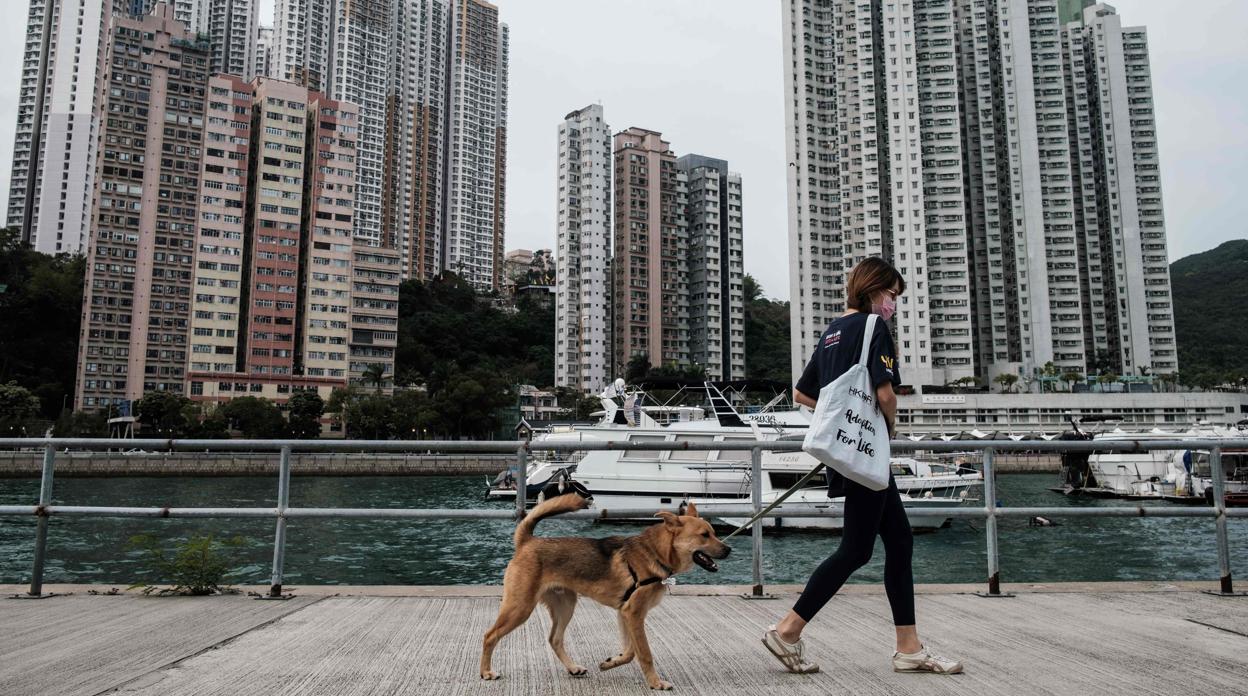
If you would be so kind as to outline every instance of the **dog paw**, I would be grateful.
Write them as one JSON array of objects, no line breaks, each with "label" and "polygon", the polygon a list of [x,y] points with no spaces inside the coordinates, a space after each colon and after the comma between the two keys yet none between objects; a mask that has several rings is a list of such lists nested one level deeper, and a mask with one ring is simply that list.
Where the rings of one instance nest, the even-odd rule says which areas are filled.
[{"label": "dog paw", "polygon": [[659,679],[654,683],[649,684],[651,690],[664,690],[664,691],[673,689],[673,684],[663,679]]},{"label": "dog paw", "polygon": [[492,670],[482,671],[480,675],[483,680],[491,681],[501,679],[502,675]]},{"label": "dog paw", "polygon": [[602,661],[599,665],[599,669],[602,671],[607,671],[631,662],[633,658],[632,656],[628,656],[621,653]]},{"label": "dog paw", "polygon": [[578,665],[574,665],[570,668],[568,670],[569,675],[576,677],[585,677],[588,673],[588,669],[582,666]]}]

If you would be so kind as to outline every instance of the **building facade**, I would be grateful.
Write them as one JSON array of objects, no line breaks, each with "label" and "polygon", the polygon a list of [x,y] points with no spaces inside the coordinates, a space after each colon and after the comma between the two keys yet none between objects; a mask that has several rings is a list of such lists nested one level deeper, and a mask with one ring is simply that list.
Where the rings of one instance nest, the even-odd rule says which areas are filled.
[{"label": "building facade", "polygon": [[188,353],[187,339],[191,313],[206,93],[209,79],[210,48],[174,19],[171,6],[159,5],[154,14],[138,19],[116,18],[109,31],[108,90],[104,105],[105,118],[88,246],[75,408],[85,410],[102,409],[153,391],[183,392]]},{"label": "building facade", "polygon": [[[187,378],[189,397],[214,403],[249,394],[284,401],[292,392],[307,388],[327,393],[348,383],[352,276],[353,155],[358,134],[358,110],[289,82],[260,78],[250,83],[224,76],[211,78],[203,173],[194,313],[190,334],[192,360]],[[228,116],[234,135],[227,142],[234,147],[214,148],[214,132]],[[222,204],[236,215],[217,215],[210,206]],[[233,358],[207,360],[222,355]]]},{"label": "building facade", "polygon": [[685,214],[687,246],[688,310],[689,318],[688,333],[689,359],[692,366],[704,368],[710,380],[737,380],[745,377],[742,187],[740,175],[729,171],[727,161],[691,154],[677,159],[678,170],[684,175],[687,189]]},{"label": "building facade", "polygon": [[452,271],[479,289],[498,289],[501,281],[504,241],[507,101],[509,53],[509,28],[498,20],[498,8],[484,0],[457,0],[453,8],[447,66],[449,71],[446,111],[449,127],[446,132],[445,161],[442,168],[444,210],[442,227],[443,269]]},{"label": "building facade", "polygon": [[[1113,369],[1125,374],[1174,371],[1172,326],[1144,30],[1122,30],[1109,6],[1054,0],[870,0],[788,0],[785,5],[786,109],[788,131],[793,368],[797,375],[826,324],[845,309],[844,277],[860,259],[877,254],[893,262],[909,281],[893,322],[905,380],[913,385],[942,384],[968,376],[988,381],[1003,373],[1030,375],[1050,361],[1060,370]],[[1148,201],[1146,219],[1126,213],[1119,188]],[[1091,57],[1098,51],[1114,63],[1093,76]],[[1110,249],[1118,251],[1119,275],[1107,273]],[[1111,180],[1106,176],[1112,163],[1124,170]],[[1119,120],[1108,129],[1098,126],[1107,116]]]},{"label": "building facade", "polygon": [[107,85],[108,38],[113,30],[114,13],[125,15],[128,5],[107,0],[30,0],[17,106],[17,115],[6,224],[18,228],[22,239],[43,253],[78,253],[86,251],[92,223],[92,200],[101,133],[106,125],[102,108]]},{"label": "building facade", "polygon": [[271,77],[273,60],[274,40],[274,28],[262,26],[257,31],[255,63],[252,75],[258,77]]},{"label": "building facade", "polygon": [[609,369],[612,363],[610,274],[612,210],[612,137],[601,105],[591,105],[568,114],[558,128],[558,176],[556,263],[555,385],[574,389],[581,393],[598,393],[615,378]]},{"label": "building facade", "polygon": [[688,326],[688,290],[685,223],[686,181],[677,166],[677,157],[660,133],[632,126],[614,136],[613,149],[614,238],[612,264],[613,374],[624,375],[631,358],[644,355],[650,366],[689,365]]}]

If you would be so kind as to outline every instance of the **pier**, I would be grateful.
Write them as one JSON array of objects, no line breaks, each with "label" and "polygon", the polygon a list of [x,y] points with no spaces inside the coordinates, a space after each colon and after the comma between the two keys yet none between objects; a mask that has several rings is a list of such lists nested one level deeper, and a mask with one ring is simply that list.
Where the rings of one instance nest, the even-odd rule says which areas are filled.
[{"label": "pier", "polygon": [[[591,672],[581,679],[568,676],[545,643],[550,620],[542,608],[501,643],[494,658],[503,680],[483,683],[477,673],[482,634],[497,615],[500,588],[494,586],[293,588],[293,599],[261,602],[245,594],[208,597],[91,596],[110,587],[48,585],[44,590],[61,595],[37,600],[0,599],[0,693],[12,696],[122,694],[161,696],[251,694],[366,696],[375,694],[570,695],[602,696],[649,693],[635,664],[600,673],[596,663],[619,650],[614,612],[583,599],[568,631],[569,653]],[[759,642],[763,630],[788,608],[798,587],[775,586],[776,600],[742,600],[746,587],[678,586],[650,615],[647,628],[659,673],[675,684],[675,693],[720,696],[732,694],[1242,694],[1248,673],[1248,597],[1221,597],[1200,592],[1217,586],[1207,583],[1133,583],[1003,586],[1014,597],[984,598],[968,586],[919,586],[917,604],[921,634],[934,650],[963,660],[967,673],[953,676],[897,674],[891,670],[891,618],[882,587],[849,585],[807,629],[808,653],[823,669],[816,675],[789,675]],[[25,586],[0,586],[6,596],[24,592]],[[268,587],[242,588],[263,594]]]}]

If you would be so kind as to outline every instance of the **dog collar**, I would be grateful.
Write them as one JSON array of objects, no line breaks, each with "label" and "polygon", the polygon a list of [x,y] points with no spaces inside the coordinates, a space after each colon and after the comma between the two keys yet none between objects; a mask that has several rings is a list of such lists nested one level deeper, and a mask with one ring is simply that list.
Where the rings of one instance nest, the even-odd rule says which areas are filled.
[{"label": "dog collar", "polygon": [[653,576],[639,581],[636,573],[630,565],[626,564],[633,582],[629,589],[625,593],[621,601],[621,605],[627,604],[631,597],[640,587],[661,582],[673,574],[673,570],[661,562],[656,560],[656,562],[667,574],[663,577]]}]

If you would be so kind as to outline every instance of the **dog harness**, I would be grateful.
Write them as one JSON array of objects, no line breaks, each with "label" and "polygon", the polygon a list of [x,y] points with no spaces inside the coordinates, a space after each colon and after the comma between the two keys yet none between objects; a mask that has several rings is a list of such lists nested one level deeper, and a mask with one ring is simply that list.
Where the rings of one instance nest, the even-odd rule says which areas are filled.
[{"label": "dog harness", "polygon": [[626,564],[633,582],[629,589],[625,593],[621,601],[621,606],[627,603],[631,597],[640,587],[661,582],[673,574],[672,569],[656,559],[656,563],[667,573],[664,577],[653,576],[639,581],[636,573],[631,566]]}]

